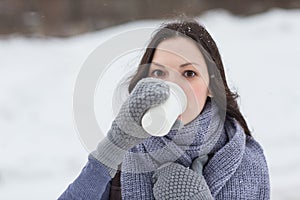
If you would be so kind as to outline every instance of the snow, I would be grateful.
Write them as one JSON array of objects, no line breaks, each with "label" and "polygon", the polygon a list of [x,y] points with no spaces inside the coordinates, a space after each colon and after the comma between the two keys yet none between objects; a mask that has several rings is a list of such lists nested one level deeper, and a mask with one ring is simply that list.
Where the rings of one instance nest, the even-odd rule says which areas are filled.
[{"label": "snow", "polygon": [[[162,21],[156,21],[149,20],[129,23],[99,31],[65,39],[52,38],[48,39],[26,38],[17,35],[6,38],[0,38],[0,138],[0,199],[10,200],[21,199],[56,199],[78,175],[86,162],[88,153],[81,143],[75,128],[73,117],[73,92],[76,79],[83,63],[93,50],[109,37],[122,31],[134,28],[159,25]],[[218,44],[224,63],[231,88],[237,90],[241,97],[239,103],[254,136],[264,148],[270,170],[272,196],[274,200],[285,199],[289,200],[300,199],[300,194],[297,190],[300,186],[300,152],[300,130],[298,123],[300,112],[300,96],[298,75],[300,64],[299,54],[300,38],[300,10],[285,10],[275,9],[266,13],[244,18],[233,16],[222,10],[211,11],[197,18],[206,26]],[[105,115],[98,115],[98,119],[105,121],[103,131],[108,129],[112,114],[105,112]],[[129,56],[127,61],[133,58]]]}]

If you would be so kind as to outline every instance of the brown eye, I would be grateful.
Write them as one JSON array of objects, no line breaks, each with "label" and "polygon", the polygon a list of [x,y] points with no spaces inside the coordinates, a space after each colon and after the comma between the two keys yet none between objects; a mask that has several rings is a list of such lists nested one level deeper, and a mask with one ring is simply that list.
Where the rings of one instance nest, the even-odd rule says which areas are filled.
[{"label": "brown eye", "polygon": [[161,70],[155,70],[153,71],[152,71],[151,75],[157,77],[163,76],[166,74]]},{"label": "brown eye", "polygon": [[192,77],[196,76],[196,73],[195,72],[191,70],[188,70],[184,72],[184,76],[187,77]]}]

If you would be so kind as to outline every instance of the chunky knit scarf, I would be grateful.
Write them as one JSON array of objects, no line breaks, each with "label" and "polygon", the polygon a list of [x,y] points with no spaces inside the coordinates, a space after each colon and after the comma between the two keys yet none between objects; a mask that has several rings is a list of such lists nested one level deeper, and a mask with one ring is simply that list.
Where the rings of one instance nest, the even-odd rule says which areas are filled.
[{"label": "chunky knit scarf", "polygon": [[[239,124],[231,118],[221,119],[217,107],[214,102],[208,99],[202,111],[198,117],[178,130],[176,126],[164,137],[150,137],[140,144],[131,149],[125,156],[122,165],[121,172],[122,199],[143,199],[150,200],[154,199],[151,178],[155,170],[165,163],[172,162],[178,163],[186,167],[190,167],[194,159],[203,155],[208,155],[211,157],[204,168],[203,175],[212,194],[215,199],[257,199],[257,193],[261,193],[261,199],[269,199],[269,180],[267,166],[260,146],[250,137],[246,136]],[[246,141],[250,146],[246,147]],[[255,198],[250,198],[252,194]]]}]

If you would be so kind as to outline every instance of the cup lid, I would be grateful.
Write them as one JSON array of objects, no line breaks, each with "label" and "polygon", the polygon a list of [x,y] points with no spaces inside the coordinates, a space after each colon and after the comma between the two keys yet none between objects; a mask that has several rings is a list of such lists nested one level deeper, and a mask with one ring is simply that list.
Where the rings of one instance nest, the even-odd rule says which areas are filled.
[{"label": "cup lid", "polygon": [[177,84],[172,82],[166,81],[166,82],[169,86],[170,88],[170,92],[173,93],[176,99],[177,100],[181,107],[181,113],[182,113],[186,110],[187,104],[187,97],[184,92],[182,88]]}]

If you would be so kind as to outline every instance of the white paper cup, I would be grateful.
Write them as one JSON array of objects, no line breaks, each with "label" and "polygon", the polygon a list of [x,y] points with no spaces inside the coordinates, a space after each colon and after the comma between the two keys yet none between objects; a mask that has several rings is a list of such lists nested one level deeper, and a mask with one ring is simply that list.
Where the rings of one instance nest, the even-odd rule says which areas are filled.
[{"label": "white paper cup", "polygon": [[142,119],[142,127],[143,127],[145,131],[154,136],[164,136],[170,131],[178,116],[184,112],[187,106],[187,98],[184,92],[181,88],[181,87],[176,84],[172,82],[166,82],[170,87],[170,95],[168,99],[162,104],[158,106],[149,109],[144,115]]}]

